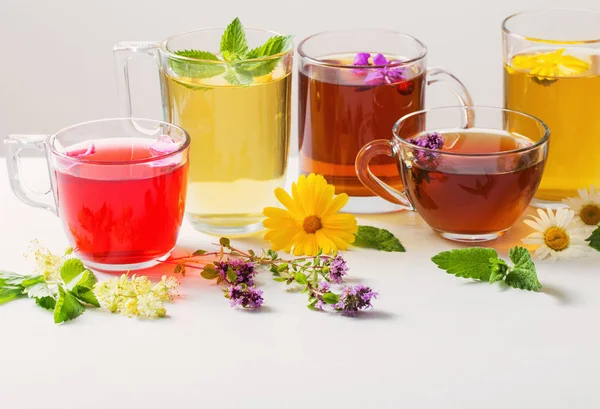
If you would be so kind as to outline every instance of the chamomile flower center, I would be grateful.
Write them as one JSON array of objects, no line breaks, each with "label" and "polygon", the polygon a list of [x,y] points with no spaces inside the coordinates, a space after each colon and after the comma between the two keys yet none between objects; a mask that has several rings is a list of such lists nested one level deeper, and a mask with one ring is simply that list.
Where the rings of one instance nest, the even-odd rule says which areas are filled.
[{"label": "chamomile flower center", "polygon": [[304,229],[306,233],[313,234],[317,231],[321,229],[322,227],[321,219],[315,215],[312,215],[305,218],[303,224],[303,229]]},{"label": "chamomile flower center", "polygon": [[596,204],[587,204],[581,208],[580,213],[580,217],[583,222],[587,225],[594,226],[600,224],[600,207]]},{"label": "chamomile flower center", "polygon": [[564,250],[569,247],[570,239],[568,234],[565,229],[557,226],[553,226],[546,230],[544,234],[544,241],[546,245],[551,249],[558,252]]}]

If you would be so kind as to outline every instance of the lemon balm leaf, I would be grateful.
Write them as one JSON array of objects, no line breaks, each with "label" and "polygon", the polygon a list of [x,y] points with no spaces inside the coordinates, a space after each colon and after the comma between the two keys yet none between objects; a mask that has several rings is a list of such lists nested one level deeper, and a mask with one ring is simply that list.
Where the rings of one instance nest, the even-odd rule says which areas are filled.
[{"label": "lemon balm leaf", "polygon": [[74,296],[81,301],[85,303],[97,307],[101,307],[93,291],[94,285],[97,283],[97,279],[93,273],[89,270],[85,270],[76,284],[71,291]]},{"label": "lemon balm leaf", "polygon": [[248,51],[248,47],[246,38],[245,31],[238,17],[236,17],[227,27],[221,39],[220,49],[222,57],[227,61],[243,59]]},{"label": "lemon balm leaf", "polygon": [[595,229],[590,237],[586,239],[591,247],[598,251],[600,251],[600,227],[599,227]]},{"label": "lemon balm leaf", "polygon": [[86,270],[86,269],[81,260],[75,258],[67,259],[60,268],[60,276],[64,283],[68,284],[74,279]]},{"label": "lemon balm leaf", "polygon": [[401,243],[392,233],[385,229],[378,228],[371,226],[358,226],[358,230],[355,236],[355,240],[352,244],[357,247],[370,248],[376,249],[381,251],[394,252],[404,252],[406,251],[404,247]]},{"label": "lemon balm leaf", "polygon": [[59,296],[54,311],[54,322],[58,324],[64,322],[74,319],[81,315],[85,310],[85,308],[71,292],[67,291],[59,284],[58,289]]},{"label": "lemon balm leaf", "polygon": [[460,249],[442,252],[433,257],[432,260],[439,268],[444,270],[448,273],[458,277],[469,278],[489,282],[492,269],[490,259],[498,259],[498,254],[494,249],[488,248],[480,248],[476,247],[474,248]]},{"label": "lemon balm leaf", "polygon": [[508,285],[512,287],[532,291],[538,291],[542,289],[542,286],[538,280],[535,264],[532,260],[528,250],[522,247],[512,247],[509,252],[509,256],[514,265],[507,274],[505,280]]}]

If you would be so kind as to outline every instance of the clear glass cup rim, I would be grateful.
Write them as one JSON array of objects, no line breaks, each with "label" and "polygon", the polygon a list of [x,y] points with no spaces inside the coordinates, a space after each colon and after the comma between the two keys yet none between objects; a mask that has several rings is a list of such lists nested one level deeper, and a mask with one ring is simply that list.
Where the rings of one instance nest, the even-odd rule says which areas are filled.
[{"label": "clear glass cup rim", "polygon": [[[518,111],[503,108],[488,106],[473,105],[471,106],[446,106],[420,110],[406,115],[402,117],[394,124],[393,129],[394,139],[404,146],[410,149],[417,149],[420,151],[431,152],[441,156],[468,157],[494,157],[510,155],[532,151],[547,143],[550,136],[550,131],[547,125],[541,120],[535,116]],[[469,109],[476,111],[481,110],[501,112],[514,114],[531,119],[541,125],[541,129],[543,129],[544,133],[543,137],[531,145],[516,149],[506,151],[479,153],[465,153],[442,151],[418,146],[410,143],[398,135],[398,128],[408,119],[420,115],[435,112],[453,110],[467,110]]]},{"label": "clear glass cup rim", "polygon": [[[510,15],[504,19],[501,26],[503,33],[529,41],[534,42],[561,44],[594,44],[600,42],[600,37],[593,39],[567,40],[563,41],[559,40],[539,38],[522,35],[507,28],[507,24],[514,18],[526,15],[533,15],[541,13],[556,12],[572,12],[590,14],[595,14],[600,22],[600,12],[592,10],[586,9],[553,8],[548,9],[538,9],[523,11]],[[599,30],[600,32],[600,25]]]},{"label": "clear glass cup rim", "polygon": [[380,68],[402,66],[408,65],[419,61],[425,58],[427,54],[427,48],[424,43],[423,43],[415,37],[405,33],[393,30],[385,29],[339,29],[322,31],[308,36],[299,42],[297,49],[298,54],[301,58],[311,62],[312,64],[321,66],[348,69],[355,69],[360,66],[345,64],[340,64],[325,62],[310,56],[304,52],[303,47],[306,42],[319,36],[327,34],[349,32],[366,31],[393,34],[414,41],[421,49],[418,56],[405,61],[396,61],[388,64],[380,65],[374,65],[364,66],[367,68]]},{"label": "clear glass cup rim", "polygon": [[[160,43],[160,50],[171,59],[190,62],[217,65],[225,65],[235,63],[221,60],[209,60],[182,56],[169,49],[168,45],[170,41],[173,41],[185,36],[199,33],[219,31],[221,33],[225,32],[226,27],[210,27],[206,28],[202,28],[176,34],[169,37]],[[271,56],[255,58],[244,60],[244,62],[254,62],[267,61],[277,59],[289,54],[294,51],[294,43],[292,38],[289,43],[289,48],[277,54]],[[245,26],[244,30],[246,33],[251,32],[258,32],[271,34],[271,36],[284,36],[281,33],[267,29],[253,28],[252,27],[246,28]]]},{"label": "clear glass cup rim", "polygon": [[[116,118],[107,118],[88,121],[68,126],[54,133],[48,138],[46,142],[52,154],[58,157],[72,162],[99,165],[125,165],[150,163],[177,155],[186,150],[189,146],[191,142],[191,137],[184,129],[176,125],[163,121],[145,118],[131,117],[118,117]],[[126,161],[106,161],[87,159],[84,157],[77,157],[69,156],[55,149],[54,144],[55,140],[63,133],[69,131],[88,125],[112,122],[123,122],[125,121],[136,121],[150,123],[157,125],[164,125],[179,130],[185,136],[185,140],[175,151],[154,156],[150,158],[130,160]]]}]

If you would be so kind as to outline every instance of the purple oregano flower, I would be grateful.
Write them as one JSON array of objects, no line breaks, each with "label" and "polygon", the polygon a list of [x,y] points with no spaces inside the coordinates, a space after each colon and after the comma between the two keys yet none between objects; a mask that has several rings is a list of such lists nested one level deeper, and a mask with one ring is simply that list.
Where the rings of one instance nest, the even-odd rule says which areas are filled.
[{"label": "purple oregano flower", "polygon": [[435,149],[440,150],[444,145],[444,140],[442,136],[437,132],[431,132],[421,136],[413,138],[408,139],[407,142],[422,147],[430,149]]},{"label": "purple oregano flower", "polygon": [[343,283],[343,278],[347,273],[348,267],[344,259],[341,254],[337,254],[330,262],[329,267],[330,278],[331,282],[336,283],[334,284],[339,284]]},{"label": "purple oregano flower", "polygon": [[[377,67],[369,69],[364,81],[366,85],[372,86],[395,83],[403,80],[406,78],[405,73],[403,68],[391,68],[386,66],[390,63],[383,54],[379,53],[373,57],[373,65]],[[353,65],[360,66],[370,66],[369,62],[370,54],[368,53],[358,53],[354,59]],[[365,70],[363,69],[355,69],[354,72],[358,74],[364,74]]]},{"label": "purple oregano flower", "polygon": [[250,287],[243,285],[230,285],[227,289],[226,296],[230,301],[232,307],[240,306],[244,308],[257,308],[261,306],[264,301],[262,295],[263,291],[254,287]]},{"label": "purple oregano flower", "polygon": [[371,288],[359,284],[352,287],[347,287],[342,290],[339,303],[336,304],[336,308],[341,310],[343,315],[353,317],[357,315],[358,311],[372,308],[371,300],[378,297],[378,293],[373,291]]},{"label": "purple oregano flower", "polygon": [[242,284],[246,284],[248,286],[253,286],[254,284],[253,278],[257,273],[252,262],[248,262],[241,260],[226,260],[224,261],[218,261],[214,262],[215,267],[217,272],[222,280],[225,280],[227,277],[227,273],[230,268],[236,273],[237,277],[236,281],[232,284],[238,285]]}]

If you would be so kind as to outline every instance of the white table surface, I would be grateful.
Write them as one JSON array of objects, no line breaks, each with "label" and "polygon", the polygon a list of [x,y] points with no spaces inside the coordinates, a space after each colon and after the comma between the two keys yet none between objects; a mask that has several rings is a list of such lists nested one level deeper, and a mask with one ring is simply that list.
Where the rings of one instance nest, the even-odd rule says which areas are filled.
[{"label": "white table surface", "polygon": [[[539,278],[545,289],[539,294],[455,278],[438,269],[429,259],[435,254],[458,246],[438,237],[412,212],[358,218],[360,223],[385,227],[395,233],[407,248],[407,253],[385,253],[368,250],[347,251],[351,277],[381,292],[374,310],[355,319],[307,310],[305,295],[285,290],[284,286],[271,280],[269,272],[258,275],[267,305],[259,312],[232,310],[219,287],[191,273],[182,280],[182,298],[168,305],[168,319],[152,321],[132,319],[98,310],[90,310],[73,322],[56,326],[51,315],[25,299],[0,306],[0,408],[169,408],[464,408],[600,408],[600,287],[599,254],[572,262],[537,261]],[[21,255],[34,237],[57,252],[68,245],[58,219],[49,212],[25,206],[10,192],[4,160],[0,161],[0,268],[26,273],[30,267]],[[178,243],[181,249],[208,248],[211,238],[195,231],[186,222]],[[521,223],[492,245],[504,254],[530,231]],[[260,239],[233,241],[240,246],[258,249],[267,245]],[[42,159],[31,159],[24,164],[43,171]]]}]

